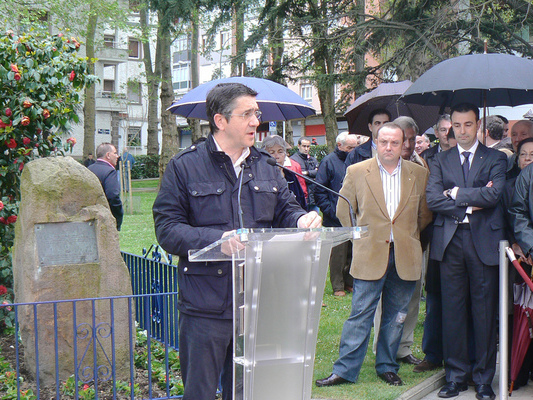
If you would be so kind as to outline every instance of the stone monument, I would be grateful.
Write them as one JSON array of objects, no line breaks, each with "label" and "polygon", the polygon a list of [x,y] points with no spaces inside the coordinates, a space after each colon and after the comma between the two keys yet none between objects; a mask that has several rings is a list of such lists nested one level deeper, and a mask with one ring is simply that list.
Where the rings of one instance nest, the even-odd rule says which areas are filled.
[{"label": "stone monument", "polygon": [[[120,253],[118,231],[99,180],[92,172],[70,157],[40,158],[27,164],[21,176],[21,199],[19,215],[16,223],[13,263],[15,298],[17,303],[26,303],[128,295],[132,293],[129,273]],[[128,310],[129,299],[103,299],[66,302],[45,304],[18,307],[20,331],[23,342],[26,368],[36,377],[38,360],[38,378],[43,385],[55,384],[57,368],[59,380],[64,380],[77,372],[81,380],[88,382],[94,380],[95,373],[102,382],[111,378],[113,353],[117,379],[126,379],[129,375],[130,355],[129,336],[130,328],[135,336],[134,316]]]}]

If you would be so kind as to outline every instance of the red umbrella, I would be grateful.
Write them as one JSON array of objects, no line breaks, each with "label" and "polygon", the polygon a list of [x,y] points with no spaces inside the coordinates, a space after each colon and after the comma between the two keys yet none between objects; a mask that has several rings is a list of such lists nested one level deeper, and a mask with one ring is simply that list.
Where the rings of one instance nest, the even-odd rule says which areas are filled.
[{"label": "red umbrella", "polygon": [[524,283],[513,285],[514,303],[513,330],[511,357],[511,365],[510,376],[511,380],[510,393],[512,395],[513,388],[529,346],[533,337],[533,283],[531,279],[524,270],[510,248],[506,248],[508,256],[519,273],[524,280]]}]

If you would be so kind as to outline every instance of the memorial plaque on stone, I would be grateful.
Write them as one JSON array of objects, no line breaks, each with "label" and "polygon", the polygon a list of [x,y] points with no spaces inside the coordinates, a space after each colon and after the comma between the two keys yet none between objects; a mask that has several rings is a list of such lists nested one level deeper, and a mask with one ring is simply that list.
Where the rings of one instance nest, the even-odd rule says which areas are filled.
[{"label": "memorial plaque on stone", "polygon": [[35,224],[35,233],[39,263],[41,267],[57,265],[73,265],[89,263],[96,263],[99,261],[95,225],[95,220],[86,222],[75,222],[47,223]]}]

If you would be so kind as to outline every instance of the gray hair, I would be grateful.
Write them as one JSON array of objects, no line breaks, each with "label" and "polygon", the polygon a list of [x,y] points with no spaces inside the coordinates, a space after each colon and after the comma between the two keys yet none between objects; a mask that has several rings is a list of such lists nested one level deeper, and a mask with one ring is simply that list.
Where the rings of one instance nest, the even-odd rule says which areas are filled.
[{"label": "gray hair", "polygon": [[273,136],[268,136],[263,140],[261,144],[261,148],[267,151],[271,148],[277,145],[281,146],[286,152],[287,147],[287,143],[285,141],[281,136],[277,135],[271,135]]},{"label": "gray hair", "polygon": [[113,152],[116,148],[113,144],[108,142],[104,142],[99,145],[96,150],[96,154],[97,158],[104,158],[107,153],[109,152]]},{"label": "gray hair", "polygon": [[520,120],[514,123],[513,127],[519,124],[527,125],[529,128],[529,133],[530,137],[533,137],[533,121],[527,120],[523,119],[525,120]]},{"label": "gray hair", "polygon": [[336,138],[336,143],[339,144],[344,145],[347,138],[349,134],[349,132],[347,131],[343,131],[339,133]]},{"label": "gray hair", "polygon": [[436,130],[438,130],[440,125],[443,120],[445,120],[451,123],[451,118],[449,114],[443,114],[438,117],[438,118],[434,128]]},{"label": "gray hair", "polygon": [[401,128],[404,132],[404,134],[406,130],[411,128],[415,130],[415,135],[419,135],[419,129],[414,119],[410,117],[406,116],[401,116],[397,118],[393,121],[393,122]]},{"label": "gray hair", "polygon": [[424,133],[419,134],[415,135],[418,136],[423,137],[425,141],[429,143],[430,141],[429,137]]}]

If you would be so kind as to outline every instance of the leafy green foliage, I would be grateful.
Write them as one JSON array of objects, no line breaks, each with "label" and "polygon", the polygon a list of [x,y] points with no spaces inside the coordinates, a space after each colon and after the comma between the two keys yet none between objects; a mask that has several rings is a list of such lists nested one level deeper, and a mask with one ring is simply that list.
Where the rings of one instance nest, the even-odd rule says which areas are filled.
[{"label": "leafy green foliage", "polygon": [[96,77],[87,74],[87,61],[76,54],[80,44],[74,37],[68,38],[61,34],[49,37],[35,36],[30,33],[18,35],[11,32],[0,35],[0,217],[0,283],[8,287],[12,287],[12,277],[10,252],[14,238],[14,225],[18,212],[18,202],[20,198],[20,176],[25,164],[35,158],[61,154],[72,149],[76,141],[70,137],[63,145],[62,136],[68,134],[72,123],[78,123],[77,110],[83,100],[80,91],[95,81]]},{"label": "leafy green foliage", "polygon": [[159,155],[148,155],[146,156],[142,155],[140,156],[134,156],[135,162],[133,165],[131,173],[132,179],[159,178]]}]

